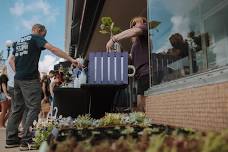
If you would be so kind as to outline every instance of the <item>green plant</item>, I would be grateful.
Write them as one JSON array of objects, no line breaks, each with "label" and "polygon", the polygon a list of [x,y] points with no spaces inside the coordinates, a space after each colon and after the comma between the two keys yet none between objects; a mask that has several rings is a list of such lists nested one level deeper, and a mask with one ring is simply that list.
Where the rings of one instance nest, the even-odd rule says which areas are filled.
[{"label": "green plant", "polygon": [[106,115],[104,117],[100,119],[100,123],[101,127],[106,126],[111,126],[122,125],[122,120],[121,122],[122,118],[122,115],[118,113],[106,113]]},{"label": "green plant", "polygon": [[85,128],[92,127],[93,125],[94,120],[89,116],[91,115],[86,114],[88,115],[81,115],[76,118],[74,122],[74,125],[75,127],[80,129]]},{"label": "green plant", "polygon": [[121,31],[120,27],[114,25],[116,24],[113,22],[111,17],[102,17],[101,20],[100,31],[98,31],[102,34],[110,34],[110,36],[112,36],[121,32],[122,30]]},{"label": "green plant", "polygon": [[48,137],[51,133],[52,129],[53,131],[54,125],[51,125],[44,128],[41,128],[37,129],[35,133],[35,137],[33,138],[33,142],[34,141],[37,148],[43,143],[41,142],[47,141]]}]

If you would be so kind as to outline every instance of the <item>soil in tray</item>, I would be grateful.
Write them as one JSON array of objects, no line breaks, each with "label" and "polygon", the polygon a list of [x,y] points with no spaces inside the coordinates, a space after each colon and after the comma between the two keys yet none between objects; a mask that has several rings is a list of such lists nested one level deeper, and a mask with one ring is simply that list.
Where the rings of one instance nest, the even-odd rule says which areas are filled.
[{"label": "soil in tray", "polygon": [[[76,129],[72,128],[68,129],[64,129],[60,130],[56,140],[60,142],[64,141],[67,137],[73,137],[78,141],[82,141],[88,139],[90,139],[95,142],[106,139],[109,140],[115,140],[120,138],[121,137],[131,136],[133,138],[137,138],[141,135],[139,133],[143,131],[145,128],[137,126],[130,126],[130,132],[128,132],[129,126],[128,127],[124,126],[118,126],[116,127],[104,127],[94,128]],[[187,131],[183,129],[177,129],[168,126],[156,125],[152,125],[149,127],[151,130],[151,135],[157,135],[162,133],[165,134],[170,135],[175,129],[177,132],[177,134],[181,134],[186,135],[192,134],[192,132]]]}]

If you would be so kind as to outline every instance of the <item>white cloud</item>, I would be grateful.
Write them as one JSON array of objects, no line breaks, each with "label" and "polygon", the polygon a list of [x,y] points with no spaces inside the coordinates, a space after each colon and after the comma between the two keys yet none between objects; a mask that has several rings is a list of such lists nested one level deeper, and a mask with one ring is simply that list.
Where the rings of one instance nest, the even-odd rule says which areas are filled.
[{"label": "white cloud", "polygon": [[188,32],[190,31],[190,26],[189,28],[190,22],[190,21],[188,17],[178,16],[174,16],[171,18],[171,22],[173,25],[171,32],[172,34],[175,33],[179,33],[184,37],[186,37]]},{"label": "white cloud", "polygon": [[[19,0],[14,3],[14,4],[10,9],[10,13],[15,16],[19,18],[21,26],[26,28],[30,30],[32,25],[35,23],[40,23],[41,20],[44,24],[47,24],[55,22],[59,12],[56,8],[51,7],[51,6],[47,1],[43,0],[30,1],[30,3],[25,3],[21,0]],[[28,15],[29,13],[30,17],[28,19]],[[26,14],[27,18],[25,18],[25,16]]]},{"label": "white cloud", "polygon": [[50,55],[45,55],[43,59],[43,61],[42,59],[39,63],[39,71],[42,72],[48,73],[49,71],[54,69],[54,65],[58,63],[58,59],[54,56]]},{"label": "white cloud", "polygon": [[34,16],[30,19],[23,19],[21,20],[22,26],[26,28],[27,30],[31,30],[31,27],[36,23],[40,23],[39,17],[35,16]]},{"label": "white cloud", "polygon": [[25,8],[24,3],[20,1],[19,1],[15,3],[14,2],[14,6],[10,8],[10,13],[16,16],[20,16],[23,15]]}]

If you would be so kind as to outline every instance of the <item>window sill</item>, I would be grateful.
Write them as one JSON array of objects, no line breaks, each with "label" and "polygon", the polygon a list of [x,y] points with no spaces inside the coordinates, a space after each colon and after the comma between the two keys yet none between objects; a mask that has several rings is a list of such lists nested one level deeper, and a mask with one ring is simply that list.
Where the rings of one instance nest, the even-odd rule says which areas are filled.
[{"label": "window sill", "polygon": [[228,81],[228,66],[224,66],[222,67],[204,72],[203,73],[195,74],[194,75],[183,78],[177,79],[178,80],[173,80],[169,82],[165,82],[161,84],[153,86],[149,90],[145,92],[145,95],[156,95],[169,92],[172,92],[185,89],[203,86],[217,83],[221,83],[227,81]]}]

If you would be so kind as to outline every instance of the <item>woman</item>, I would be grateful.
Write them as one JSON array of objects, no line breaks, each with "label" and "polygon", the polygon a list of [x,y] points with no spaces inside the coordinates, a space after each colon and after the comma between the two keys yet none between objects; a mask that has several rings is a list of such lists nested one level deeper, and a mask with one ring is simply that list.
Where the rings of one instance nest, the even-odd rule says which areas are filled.
[{"label": "woman", "polygon": [[49,80],[47,75],[43,75],[41,82],[42,90],[42,101],[44,102],[48,102],[50,95],[50,91],[49,84],[50,86]]},{"label": "woman", "polygon": [[149,64],[148,43],[148,35],[147,22],[146,18],[142,17],[136,17],[131,20],[130,25],[130,29],[128,29],[118,34],[113,36],[108,42],[106,46],[107,51],[111,51],[113,44],[123,39],[131,38],[132,42],[131,55],[133,63],[136,69],[136,73],[135,77],[137,81],[137,107],[138,111],[140,111],[144,112],[145,110],[145,100],[144,91],[146,91],[149,87]]},{"label": "woman", "polygon": [[46,118],[47,115],[50,109],[50,100],[49,102],[50,96],[50,89],[49,85],[50,85],[48,76],[46,74],[44,75],[43,76],[41,80],[42,94],[41,109],[40,118]]},{"label": "woman", "polygon": [[10,111],[10,102],[11,98],[8,93],[7,90],[7,81],[8,83],[7,71],[6,66],[4,66],[2,72],[2,73],[0,77],[0,102],[1,106],[0,121],[0,128],[5,128],[5,123],[8,118]]}]

